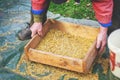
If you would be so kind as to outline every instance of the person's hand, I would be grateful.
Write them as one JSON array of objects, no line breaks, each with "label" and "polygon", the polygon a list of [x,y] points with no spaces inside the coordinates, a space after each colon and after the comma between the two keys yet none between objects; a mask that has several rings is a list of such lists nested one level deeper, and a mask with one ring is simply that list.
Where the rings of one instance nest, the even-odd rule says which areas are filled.
[{"label": "person's hand", "polygon": [[33,24],[30,28],[30,29],[32,32],[31,37],[32,37],[36,34],[42,35],[42,23],[40,22],[37,22],[33,23]]},{"label": "person's hand", "polygon": [[108,28],[100,27],[100,31],[97,37],[97,42],[96,47],[99,51],[99,53],[102,53],[104,51],[107,41],[107,32]]}]

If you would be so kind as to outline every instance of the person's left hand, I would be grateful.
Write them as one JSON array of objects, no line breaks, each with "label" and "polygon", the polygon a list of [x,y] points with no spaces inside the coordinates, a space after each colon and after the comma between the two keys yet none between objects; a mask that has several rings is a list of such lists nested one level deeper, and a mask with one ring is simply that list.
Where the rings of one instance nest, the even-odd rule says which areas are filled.
[{"label": "person's left hand", "polygon": [[96,47],[99,51],[99,53],[103,53],[104,50],[107,42],[107,32],[108,28],[100,27],[100,31],[97,37],[97,42]]},{"label": "person's left hand", "polygon": [[42,23],[40,22],[37,22],[33,23],[33,24],[30,28],[30,29],[32,32],[31,37],[32,37],[36,34],[40,34],[38,35],[42,36]]}]

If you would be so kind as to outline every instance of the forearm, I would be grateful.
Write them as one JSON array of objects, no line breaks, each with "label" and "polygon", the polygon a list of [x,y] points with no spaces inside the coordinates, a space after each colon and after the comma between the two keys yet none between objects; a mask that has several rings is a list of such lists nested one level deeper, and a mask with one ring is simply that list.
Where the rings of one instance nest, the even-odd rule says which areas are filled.
[{"label": "forearm", "polygon": [[32,21],[33,22],[40,22],[44,23],[47,17],[46,13],[47,15],[47,11],[50,3],[50,0],[31,0],[31,6],[32,4],[31,13],[32,17],[31,15]]},{"label": "forearm", "polygon": [[[106,28],[112,25],[112,19],[111,21],[112,16],[113,6],[113,0],[94,0],[92,1],[93,5],[93,10],[94,8],[96,18],[103,28],[104,27],[106,27]],[[101,30],[105,30],[102,28],[101,28]]]}]

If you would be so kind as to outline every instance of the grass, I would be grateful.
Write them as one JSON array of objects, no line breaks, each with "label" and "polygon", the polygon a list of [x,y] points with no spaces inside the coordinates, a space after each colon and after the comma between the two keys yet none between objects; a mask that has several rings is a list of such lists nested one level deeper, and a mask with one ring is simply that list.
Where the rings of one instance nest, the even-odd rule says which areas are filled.
[{"label": "grass", "polygon": [[69,3],[65,3],[58,5],[59,4],[54,4],[52,1],[49,9],[49,10],[54,13],[57,13],[62,15],[62,16],[75,18],[80,19],[84,18],[85,19],[90,19],[95,20],[94,13],[93,9],[92,8],[91,1],[89,0],[81,0],[80,4],[76,5],[74,5],[74,0],[70,0],[70,2]]}]

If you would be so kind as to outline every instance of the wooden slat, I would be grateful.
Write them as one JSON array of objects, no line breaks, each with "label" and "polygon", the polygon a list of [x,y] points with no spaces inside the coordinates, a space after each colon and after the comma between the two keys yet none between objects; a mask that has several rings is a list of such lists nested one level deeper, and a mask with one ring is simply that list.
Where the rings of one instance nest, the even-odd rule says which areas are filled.
[{"label": "wooden slat", "polygon": [[40,63],[49,65],[61,68],[73,71],[79,72],[83,72],[84,71],[83,66],[83,61],[81,59],[77,59],[65,56],[63,56],[51,53],[47,52],[45,52],[38,50],[40,51],[30,48],[29,51],[29,55],[28,55],[30,60],[33,61]]},{"label": "wooden slat", "polygon": [[88,72],[90,70],[91,66],[95,59],[97,55],[96,45],[96,41],[95,41],[88,51],[88,52],[84,59],[85,64],[84,65],[86,66],[85,69],[86,67],[85,72]]},{"label": "wooden slat", "polygon": [[39,43],[42,38],[40,37],[38,36],[40,35],[35,35],[26,45],[24,48],[24,51],[27,57],[28,57],[30,47],[31,48],[33,48],[34,49]]},{"label": "wooden slat", "polygon": [[79,36],[85,38],[92,39],[96,39],[96,37],[99,31],[99,29],[97,28],[84,25],[80,25],[66,22],[62,22],[54,20],[48,20],[51,22],[51,26],[60,30],[64,32],[66,32],[72,35]]}]

